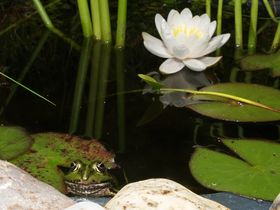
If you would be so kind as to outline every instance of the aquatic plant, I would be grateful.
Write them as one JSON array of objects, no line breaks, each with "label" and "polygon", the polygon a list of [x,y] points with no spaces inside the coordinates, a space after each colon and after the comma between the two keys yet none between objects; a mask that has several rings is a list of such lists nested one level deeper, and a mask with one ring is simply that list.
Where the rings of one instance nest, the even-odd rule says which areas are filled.
[{"label": "aquatic plant", "polygon": [[224,191],[231,192],[248,197],[269,200],[273,200],[279,192],[280,164],[279,166],[280,148],[280,144],[268,141],[253,139],[222,139],[221,142],[231,151],[234,156],[228,153],[224,153],[201,147],[197,147],[189,163],[190,169],[193,176],[198,181],[204,186],[208,188],[220,191]]},{"label": "aquatic plant", "polygon": [[218,62],[222,57],[210,57],[205,55],[213,52],[227,42],[230,37],[229,33],[216,36],[212,38],[216,28],[216,21],[210,22],[210,17],[206,14],[199,16],[193,16],[191,11],[186,7],[181,13],[175,10],[171,10],[166,21],[160,14],[156,14],[155,19],[156,27],[161,37],[162,41],[145,32],[142,33],[144,41],[144,45],[148,51],[149,51],[153,54],[163,58],[167,58],[167,60],[160,65],[159,69],[162,73],[171,74],[180,71],[185,66],[194,71],[202,71]]},{"label": "aquatic plant", "polygon": [[[248,1],[240,0],[236,0],[228,1],[218,0],[218,8],[217,21],[218,23],[222,21],[222,16],[223,6],[229,4],[233,7],[234,12],[235,30],[235,44],[237,48],[243,49],[243,28],[242,23],[244,15],[242,11],[244,4],[249,2]],[[248,45],[247,43],[249,53],[255,53],[256,48],[257,44],[257,34],[261,29],[258,30],[258,20],[260,17],[258,10],[259,10],[261,0],[250,0],[250,22],[248,38]],[[271,1],[271,3],[267,0],[262,0],[262,2],[267,13],[273,22],[277,23],[277,28],[275,32],[274,37],[270,49],[271,53],[272,52],[279,47],[280,35],[280,22],[272,8],[272,6],[275,7],[277,3],[275,1]],[[206,0],[205,5],[206,10],[208,15],[211,17],[211,5],[213,4],[211,0]],[[217,29],[217,35],[219,32]]]}]

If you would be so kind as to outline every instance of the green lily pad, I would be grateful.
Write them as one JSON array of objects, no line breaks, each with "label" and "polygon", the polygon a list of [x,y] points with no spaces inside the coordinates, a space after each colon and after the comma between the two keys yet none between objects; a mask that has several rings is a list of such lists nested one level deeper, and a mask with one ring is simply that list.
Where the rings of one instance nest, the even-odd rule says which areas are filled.
[{"label": "green lily pad", "polygon": [[18,127],[0,126],[0,159],[8,160],[16,157],[22,154],[27,151],[30,147],[32,143],[32,139],[24,128]]},{"label": "green lily pad", "polygon": [[280,92],[279,90],[264,86],[255,84],[237,83],[221,83],[215,85],[206,87],[201,89],[200,91],[210,91],[224,93],[237,96],[257,102],[273,108],[279,111],[274,111],[248,104],[244,103],[240,103],[236,101],[227,99],[221,97],[204,95],[194,95],[190,97],[194,100],[196,100],[199,102],[192,104],[188,105],[187,107],[201,114],[218,119],[230,121],[243,122],[256,122],[273,121],[280,120],[280,99]]},{"label": "green lily pad", "polygon": [[75,160],[80,160],[85,163],[89,163],[94,160],[103,161],[106,166],[110,168],[115,166],[113,157],[114,158],[113,154],[107,151],[98,141],[93,139],[89,140],[82,139],[76,136],[72,136],[67,134],[51,133],[39,133],[31,136],[34,139],[34,143],[28,153],[22,155],[11,161],[13,163],[31,174],[40,180],[47,183],[51,185],[62,192],[65,191],[63,179],[63,173],[59,170],[58,166],[62,166],[69,167],[71,163]]},{"label": "green lily pad", "polygon": [[189,164],[191,172],[195,179],[204,186],[211,189],[230,192],[259,199],[272,200],[277,196],[280,190],[280,144],[257,140],[237,140],[229,139],[221,141],[241,158],[235,157],[208,149],[204,148],[197,148],[193,155]]},{"label": "green lily pad", "polygon": [[280,68],[279,64],[280,60],[280,52],[277,52],[277,53],[266,55],[254,55],[248,56],[242,59],[240,63],[241,68],[244,70],[249,71],[253,71],[265,69],[271,69],[272,71],[272,75],[273,77],[280,76]]}]

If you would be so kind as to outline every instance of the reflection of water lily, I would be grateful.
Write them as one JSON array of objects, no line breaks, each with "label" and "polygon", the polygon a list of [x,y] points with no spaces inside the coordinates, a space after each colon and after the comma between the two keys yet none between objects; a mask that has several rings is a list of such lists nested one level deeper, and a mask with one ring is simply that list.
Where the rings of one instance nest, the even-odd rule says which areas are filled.
[{"label": "reflection of water lily", "polygon": [[[202,87],[208,86],[214,83],[215,83],[215,76],[211,75],[207,75],[203,72],[184,71],[180,71],[171,75],[165,76],[164,79],[161,79],[159,74],[154,72],[150,72],[149,76],[151,76],[167,88],[187,89],[192,90],[196,90],[201,88]],[[185,93],[181,92],[167,92],[162,94],[159,98],[160,102],[166,107],[167,106],[184,107],[188,105],[193,103],[197,103],[198,102],[191,99],[193,98],[189,98],[189,95]],[[149,92],[153,92],[153,89],[148,85],[147,84],[143,92],[144,94]]]},{"label": "reflection of water lily", "polygon": [[211,53],[222,46],[228,41],[230,34],[223,34],[212,38],[216,28],[216,21],[210,22],[210,19],[206,13],[201,16],[193,16],[190,10],[187,8],[180,13],[175,10],[171,10],[166,21],[161,15],[157,14],[155,17],[155,24],[162,40],[156,38],[143,31],[142,35],[144,40],[144,46],[153,54],[163,58],[169,58],[164,62],[163,62],[159,68],[162,73],[169,74],[177,72],[181,70],[185,66],[194,71],[202,71],[219,61],[222,57],[206,57],[205,55]]}]

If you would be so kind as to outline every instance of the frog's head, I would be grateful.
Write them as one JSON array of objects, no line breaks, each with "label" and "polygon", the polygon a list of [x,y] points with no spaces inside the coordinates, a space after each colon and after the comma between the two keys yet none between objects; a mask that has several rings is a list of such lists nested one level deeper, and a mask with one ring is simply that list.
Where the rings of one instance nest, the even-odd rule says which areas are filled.
[{"label": "frog's head", "polygon": [[111,191],[114,180],[113,176],[110,175],[106,166],[101,162],[96,161],[92,163],[88,164],[81,162],[83,161],[76,160],[71,163],[69,170],[65,175],[64,180],[66,187],[67,192],[71,194],[81,195],[102,196],[108,196],[113,195],[112,191]]}]

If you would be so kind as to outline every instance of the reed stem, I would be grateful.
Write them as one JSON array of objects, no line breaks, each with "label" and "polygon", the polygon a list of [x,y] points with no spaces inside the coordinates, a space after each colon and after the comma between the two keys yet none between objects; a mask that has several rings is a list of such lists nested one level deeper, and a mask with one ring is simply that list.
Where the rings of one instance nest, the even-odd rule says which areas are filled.
[{"label": "reed stem", "polygon": [[101,18],[101,29],[102,39],[103,41],[108,43],[112,41],[111,28],[110,20],[110,16],[109,9],[108,0],[99,0],[100,20]]},{"label": "reed stem", "polygon": [[38,12],[44,23],[47,28],[52,28],[55,26],[52,23],[52,22],[49,17],[43,5],[42,5],[40,0],[33,0],[34,6],[35,4],[36,9]]},{"label": "reed stem", "polygon": [[80,18],[83,32],[83,35],[86,37],[91,37],[93,35],[92,26],[88,4],[87,0],[77,0],[79,11]]},{"label": "reed stem", "polygon": [[223,4],[223,0],[219,0],[218,3],[217,19],[217,29],[216,34],[219,35],[222,33],[222,14]]},{"label": "reed stem", "polygon": [[267,1],[269,0],[263,0],[263,2],[265,6],[268,13],[272,20],[278,23],[279,22],[275,16],[273,11],[271,7],[269,2]]},{"label": "reed stem", "polygon": [[125,42],[126,28],[126,24],[127,6],[127,0],[119,0],[118,5],[118,16],[117,23],[116,40],[116,47],[120,47],[118,48],[124,47]]},{"label": "reed stem", "polygon": [[241,48],[243,48],[243,39],[242,22],[242,0],[235,0],[234,3],[234,7],[235,15],[234,13],[235,19],[235,41],[236,47]]},{"label": "reed stem", "polygon": [[206,0],[206,11],[207,15],[211,18],[211,0]]},{"label": "reed stem", "polygon": [[251,2],[251,6],[250,23],[249,33],[248,42],[248,50],[250,54],[251,54],[255,53],[256,49],[257,37],[257,31],[258,13],[258,1],[260,0],[252,0]]},{"label": "reed stem", "polygon": [[273,52],[279,47],[280,37],[280,22],[278,22],[277,28],[275,33],[273,41],[271,47],[271,52]]},{"label": "reed stem", "polygon": [[90,0],[91,12],[92,17],[93,31],[93,35],[96,40],[100,40],[102,35],[101,32],[100,14],[99,7],[99,0]]}]

